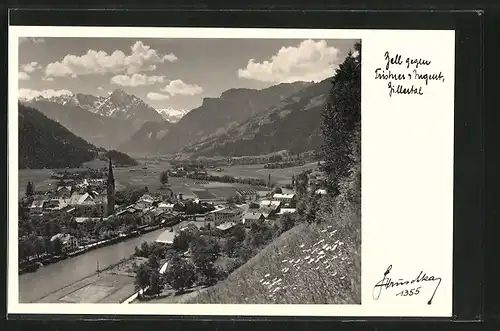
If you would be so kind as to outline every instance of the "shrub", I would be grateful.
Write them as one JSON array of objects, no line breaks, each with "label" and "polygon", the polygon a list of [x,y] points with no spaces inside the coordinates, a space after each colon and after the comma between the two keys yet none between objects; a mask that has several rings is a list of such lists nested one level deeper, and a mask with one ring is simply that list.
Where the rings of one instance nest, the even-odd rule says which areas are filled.
[{"label": "shrub", "polygon": [[195,270],[193,265],[189,262],[182,258],[178,255],[175,255],[170,262],[167,268],[166,275],[166,282],[173,288],[178,291],[182,293],[185,289],[193,285],[195,278]]}]

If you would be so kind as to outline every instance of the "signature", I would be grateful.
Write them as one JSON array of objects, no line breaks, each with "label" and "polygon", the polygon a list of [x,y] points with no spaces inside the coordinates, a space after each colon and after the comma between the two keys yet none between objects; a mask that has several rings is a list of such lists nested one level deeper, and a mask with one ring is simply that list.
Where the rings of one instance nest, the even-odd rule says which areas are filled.
[{"label": "signature", "polygon": [[[394,288],[401,288],[414,285],[415,286],[419,285],[423,286],[426,282],[433,282],[437,283],[433,293],[431,297],[428,302],[428,305],[432,304],[432,301],[440,285],[442,280],[440,277],[432,276],[428,275],[421,270],[418,276],[411,280],[407,280],[399,278],[396,280],[391,279],[389,275],[392,269],[392,265],[390,265],[384,273],[382,280],[376,283],[373,289],[373,299],[378,300],[383,290]],[[415,292],[412,290],[411,294],[412,293],[418,294],[420,287],[417,287]],[[402,292],[398,293],[398,295],[404,292],[407,293],[409,292],[406,289]]]}]

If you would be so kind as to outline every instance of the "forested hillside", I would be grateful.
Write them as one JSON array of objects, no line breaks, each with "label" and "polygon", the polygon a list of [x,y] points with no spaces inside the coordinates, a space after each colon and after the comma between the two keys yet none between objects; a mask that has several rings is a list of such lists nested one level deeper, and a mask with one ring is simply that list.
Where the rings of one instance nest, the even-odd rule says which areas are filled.
[{"label": "forested hillside", "polygon": [[75,135],[58,123],[48,118],[36,109],[27,107],[19,104],[19,168],[53,168],[78,167],[83,163],[92,160],[97,154],[96,147]]}]

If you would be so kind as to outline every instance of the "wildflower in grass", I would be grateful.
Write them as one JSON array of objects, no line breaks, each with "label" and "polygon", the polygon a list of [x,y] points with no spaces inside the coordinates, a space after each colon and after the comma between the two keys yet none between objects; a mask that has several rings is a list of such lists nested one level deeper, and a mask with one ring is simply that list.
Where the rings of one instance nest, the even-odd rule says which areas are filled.
[{"label": "wildflower in grass", "polygon": [[319,269],[319,266],[318,266],[314,269],[317,270]]},{"label": "wildflower in grass", "polygon": [[322,243],[323,241],[324,243],[324,239],[322,239],[315,244],[313,245],[316,246]]},{"label": "wildflower in grass", "polygon": [[345,276],[343,276],[340,278],[341,280],[345,279]]},{"label": "wildflower in grass", "polygon": [[333,251],[339,246],[335,245],[329,250]]},{"label": "wildflower in grass", "polygon": [[[326,269],[328,269],[332,266],[328,264],[325,268]],[[326,262],[326,261],[325,260],[325,262]]]},{"label": "wildflower in grass", "polygon": [[274,293],[280,289],[280,287],[278,287],[274,289],[273,292]]},{"label": "wildflower in grass", "polygon": [[305,257],[306,260],[310,258],[312,256],[309,255]]},{"label": "wildflower in grass", "polygon": [[264,277],[266,278],[270,276],[270,274],[266,274]]},{"label": "wildflower in grass", "polygon": [[333,227],[331,226],[333,225],[328,225],[327,227],[328,229]]},{"label": "wildflower in grass", "polygon": [[317,254],[322,255],[324,255],[326,253],[322,250]]},{"label": "wildflower in grass", "polygon": [[322,255],[318,257],[315,261],[315,263],[316,263],[322,259],[322,258],[326,256],[324,255]]},{"label": "wildflower in grass", "polygon": [[283,260],[282,259],[282,263],[284,263],[288,261],[287,259]]},{"label": "wildflower in grass", "polygon": [[306,245],[303,244],[298,247],[301,248],[302,248]]},{"label": "wildflower in grass", "polygon": [[325,229],[320,231],[322,233],[324,233],[328,231]]}]

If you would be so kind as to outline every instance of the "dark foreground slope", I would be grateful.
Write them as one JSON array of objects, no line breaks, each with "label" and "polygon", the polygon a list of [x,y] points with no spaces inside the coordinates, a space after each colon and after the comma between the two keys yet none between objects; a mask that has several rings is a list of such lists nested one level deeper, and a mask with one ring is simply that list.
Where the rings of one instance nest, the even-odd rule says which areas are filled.
[{"label": "dark foreground slope", "polygon": [[97,154],[96,147],[70,132],[70,131],[58,123],[48,118],[36,109],[30,108],[19,104],[19,168],[53,168],[78,167],[83,163],[92,160]]}]

